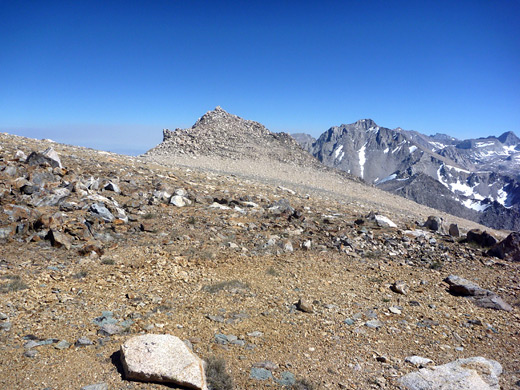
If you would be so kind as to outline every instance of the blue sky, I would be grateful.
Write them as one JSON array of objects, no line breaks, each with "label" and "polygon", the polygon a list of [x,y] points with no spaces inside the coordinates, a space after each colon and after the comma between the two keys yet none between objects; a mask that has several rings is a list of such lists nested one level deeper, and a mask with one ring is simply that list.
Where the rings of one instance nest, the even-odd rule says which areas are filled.
[{"label": "blue sky", "polygon": [[145,151],[161,141],[163,128],[190,127],[202,114],[218,105],[239,116],[261,122],[273,131],[307,132],[317,136],[330,127],[371,117],[381,126],[411,129],[430,134],[442,132],[461,138],[498,135],[505,131],[520,133],[520,0],[488,1],[196,1],[14,1],[0,0],[0,131],[132,154]]}]

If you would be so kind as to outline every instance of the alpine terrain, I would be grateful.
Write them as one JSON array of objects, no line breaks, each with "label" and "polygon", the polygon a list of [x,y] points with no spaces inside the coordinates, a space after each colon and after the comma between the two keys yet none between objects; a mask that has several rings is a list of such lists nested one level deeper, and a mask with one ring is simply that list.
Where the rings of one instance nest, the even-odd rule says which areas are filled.
[{"label": "alpine terrain", "polygon": [[[378,389],[473,389],[492,390],[517,388],[520,382],[520,233],[490,229],[475,222],[421,205],[363,182],[354,174],[374,183],[391,176],[368,162],[373,157],[383,164],[385,156],[396,155],[415,161],[411,169],[430,166],[433,172],[423,174],[448,192],[446,185],[435,180],[437,170],[449,186],[447,174],[470,172],[470,167],[419,144],[410,134],[382,129],[367,121],[356,124],[366,138],[347,141],[322,154],[342,163],[355,154],[358,163],[343,166],[349,173],[323,165],[286,134],[274,134],[257,122],[246,120],[218,108],[203,115],[189,130],[164,131],[164,141],[138,158],[0,133],[0,389],[148,390],[169,388],[206,390],[271,389],[303,390]],[[507,140],[496,139],[494,149],[494,157],[498,165]],[[442,145],[465,161],[471,159],[447,139]],[[402,171],[406,164],[389,158],[390,172]],[[370,153],[378,138],[385,147],[380,154]],[[487,196],[502,199],[492,186]]]},{"label": "alpine terrain", "polygon": [[305,134],[293,134],[300,145],[324,164],[353,174],[382,189],[448,213],[476,221],[484,225],[499,229],[520,230],[520,140],[513,132],[507,132],[498,137],[459,140],[443,134],[427,136],[417,132],[381,127],[368,118],[351,124],[331,127],[316,140]]}]

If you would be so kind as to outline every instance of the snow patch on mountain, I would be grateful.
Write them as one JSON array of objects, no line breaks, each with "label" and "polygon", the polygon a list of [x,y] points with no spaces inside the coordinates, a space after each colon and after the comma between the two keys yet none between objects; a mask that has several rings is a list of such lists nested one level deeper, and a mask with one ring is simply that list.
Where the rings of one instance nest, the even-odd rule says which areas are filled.
[{"label": "snow patch on mountain", "polygon": [[367,141],[361,148],[358,153],[359,153],[360,174],[360,178],[364,178],[364,167],[366,160],[365,152],[367,144]]},{"label": "snow patch on mountain", "polygon": [[467,200],[460,202],[466,207],[472,209],[479,212],[482,212],[491,206],[488,204],[483,204],[478,200],[471,199],[467,199]]}]

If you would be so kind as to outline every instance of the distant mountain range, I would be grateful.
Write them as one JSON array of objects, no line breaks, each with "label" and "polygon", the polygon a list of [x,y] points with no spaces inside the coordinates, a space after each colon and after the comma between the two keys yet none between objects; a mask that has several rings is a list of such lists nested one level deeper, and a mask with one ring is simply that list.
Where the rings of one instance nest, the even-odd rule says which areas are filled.
[{"label": "distant mountain range", "polygon": [[382,189],[426,205],[497,229],[520,230],[520,139],[512,132],[504,133],[499,137],[459,140],[444,134],[429,136],[413,131],[381,127],[368,118],[351,124],[331,127],[317,139],[307,134],[273,133],[260,123],[241,118],[218,107],[203,115],[190,129],[163,130],[163,142],[144,154],[148,156],[186,156],[197,157],[208,156],[237,161],[245,159],[261,161],[276,161],[305,168],[327,171],[331,169],[355,179],[359,178]]},{"label": "distant mountain range", "polygon": [[381,127],[368,118],[351,124],[331,127],[316,139],[307,134],[292,134],[302,147],[324,164],[353,174],[380,188],[405,197],[425,205],[499,229],[520,230],[520,139],[512,132],[507,132],[498,137],[459,140],[444,134],[429,136],[413,131]]}]

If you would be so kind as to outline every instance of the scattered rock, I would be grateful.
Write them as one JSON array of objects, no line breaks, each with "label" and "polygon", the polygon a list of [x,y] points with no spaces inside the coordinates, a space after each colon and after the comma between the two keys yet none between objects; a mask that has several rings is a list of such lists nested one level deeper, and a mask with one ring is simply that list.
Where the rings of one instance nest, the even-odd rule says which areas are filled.
[{"label": "scattered rock", "polygon": [[285,371],[280,374],[280,379],[275,379],[275,380],[279,385],[284,386],[292,386],[295,384],[296,380],[295,375],[289,371]]},{"label": "scattered rock", "polygon": [[83,337],[78,338],[76,342],[75,341],[75,346],[78,347],[82,347],[86,346],[93,345],[93,342],[88,338],[83,336]]},{"label": "scattered rock", "polygon": [[268,370],[264,368],[252,367],[250,373],[250,377],[251,379],[260,380],[265,380],[272,379],[273,377],[271,371]]},{"label": "scattered rock", "polygon": [[382,321],[378,320],[370,320],[365,323],[365,326],[372,329],[378,329],[384,326],[384,324]]},{"label": "scattered rock", "polygon": [[488,251],[488,254],[508,261],[520,262],[520,232],[511,232],[507,237],[507,238],[501,241]]},{"label": "scattered rock", "polygon": [[80,390],[108,390],[108,384],[103,382],[104,383],[100,383],[83,386]]},{"label": "scattered rock", "polygon": [[457,224],[450,224],[449,229],[449,235],[456,238],[460,236],[460,233],[459,228]]},{"label": "scattered rock", "polygon": [[313,312],[313,308],[312,303],[311,303],[307,300],[303,298],[300,298],[297,303],[296,306],[297,309],[303,312],[307,313],[311,313]]},{"label": "scattered rock", "polygon": [[105,190],[112,191],[119,194],[121,191],[120,187],[115,183],[110,181],[104,187]]},{"label": "scattered rock", "polygon": [[407,293],[407,287],[405,282],[403,281],[395,281],[390,287],[392,291],[399,294],[406,295]]},{"label": "scattered rock", "polygon": [[397,226],[396,224],[387,217],[382,215],[377,215],[376,213],[373,218],[377,225],[381,227],[387,227],[396,228]]},{"label": "scattered rock", "polygon": [[444,281],[449,284],[449,292],[455,295],[471,297],[477,306],[499,310],[511,311],[512,307],[501,299],[498,295],[491,291],[482,288],[476,284],[470,281],[455,275],[449,275]]},{"label": "scattered rock", "polygon": [[48,234],[47,237],[51,242],[52,246],[57,247],[57,248],[64,247],[68,250],[71,248],[71,241],[69,237],[63,233],[60,232],[55,230],[50,229]]},{"label": "scattered rock", "polygon": [[413,355],[415,356],[411,356],[405,357],[405,362],[407,362],[419,367],[423,367],[429,364],[433,363],[434,362],[430,359],[419,356]]},{"label": "scattered rock", "polygon": [[466,242],[470,243],[474,243],[482,247],[490,247],[494,246],[497,242],[495,238],[486,231],[482,231],[479,229],[473,229],[468,232],[466,238]]},{"label": "scattered rock", "polygon": [[443,223],[442,218],[441,218],[437,216],[429,216],[426,221],[423,225],[423,227],[427,228],[433,231],[442,231]]},{"label": "scattered rock", "polygon": [[206,390],[207,388],[202,360],[195,355],[185,344],[182,340],[172,335],[146,334],[130,338],[121,347],[121,358],[126,378],[148,382],[152,381],[164,383],[170,383],[194,389]]},{"label": "scattered rock", "polygon": [[115,218],[113,214],[101,203],[95,203],[90,206],[90,211],[95,215],[103,219],[104,221],[109,222],[113,222]]},{"label": "scattered rock", "polygon": [[112,336],[117,334],[121,334],[124,330],[121,326],[115,324],[107,323],[102,325],[98,332],[100,334],[106,336]]},{"label": "scattered rock", "polygon": [[47,164],[54,168],[63,168],[59,157],[56,151],[52,148],[49,148],[42,152],[32,152],[27,158],[26,163],[29,165],[42,165]]},{"label": "scattered rock", "polygon": [[498,362],[480,357],[471,357],[473,358],[461,359],[439,366],[434,366],[427,368],[423,368],[418,371],[406,375],[399,379],[399,383],[404,389],[411,390],[439,390],[443,389],[450,390],[500,390],[498,378],[502,372],[502,367]]},{"label": "scattered rock", "polygon": [[174,195],[170,200],[170,204],[171,204],[177,207],[183,207],[191,203],[191,201],[183,196],[179,195]]}]

